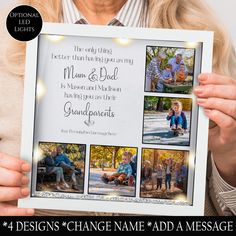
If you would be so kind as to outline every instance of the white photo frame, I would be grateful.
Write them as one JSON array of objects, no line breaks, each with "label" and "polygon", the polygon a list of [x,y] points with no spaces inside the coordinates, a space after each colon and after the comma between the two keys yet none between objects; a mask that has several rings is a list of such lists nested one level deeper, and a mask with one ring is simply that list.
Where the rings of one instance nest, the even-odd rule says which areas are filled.
[{"label": "white photo frame", "polygon": [[[60,24],[54,23],[44,23],[42,31],[38,37],[27,43],[25,75],[25,85],[22,135],[21,158],[32,164],[32,174],[29,173],[31,194],[28,198],[20,199],[18,203],[19,207],[65,210],[108,212],[149,215],[204,215],[208,131],[208,120],[202,109],[197,106],[195,96],[190,92],[185,94],[177,92],[148,91],[145,89],[146,83],[146,73],[147,47],[153,47],[156,51],[168,48],[188,54],[190,49],[194,51],[193,58],[192,85],[198,85],[197,77],[200,72],[210,73],[212,66],[213,32],[201,31],[158,29]],[[82,192],[64,192],[41,190],[37,189],[38,157],[38,147],[44,143],[84,145],[83,184]],[[183,151],[187,156],[187,167],[188,171],[186,199],[165,199],[152,197],[142,197],[141,169],[145,158],[143,153],[147,150],[170,153]],[[96,189],[91,183],[91,173],[94,173],[91,166],[91,156],[94,148],[100,148],[105,147],[136,148],[137,159],[135,189],[131,196],[116,195],[111,193],[107,194],[96,193]],[[147,133],[144,128],[147,124],[144,101],[152,98],[156,101],[161,98],[171,101],[177,99],[189,101],[190,106],[189,119],[191,126],[189,133],[189,142],[183,144],[176,142],[165,144],[165,139],[159,138],[153,140],[160,140],[150,142],[144,138]],[[83,110],[94,109],[94,113],[85,120]],[[109,78],[102,73],[101,69],[106,67],[107,71],[112,71]],[[88,72],[94,72],[93,67],[99,74],[89,79]],[[102,80],[107,87],[105,88],[94,89]],[[72,75],[72,64],[79,73]],[[109,98],[109,103],[105,100],[104,91]],[[65,108],[68,100],[71,102],[69,108]],[[77,86],[73,91],[72,86]],[[97,96],[97,102],[93,96]],[[114,117],[110,114],[114,111]],[[90,123],[85,125],[85,121]]]}]

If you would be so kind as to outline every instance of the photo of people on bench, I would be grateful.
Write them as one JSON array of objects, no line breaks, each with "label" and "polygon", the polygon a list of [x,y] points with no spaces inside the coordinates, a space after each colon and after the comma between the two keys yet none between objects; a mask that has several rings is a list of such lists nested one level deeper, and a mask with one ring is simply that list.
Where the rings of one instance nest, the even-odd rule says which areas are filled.
[{"label": "photo of people on bench", "polygon": [[49,191],[70,192],[83,193],[84,185],[84,173],[86,150],[86,145],[73,144],[49,143],[39,142],[39,148],[41,153],[41,157],[37,164],[37,182],[36,191]]},{"label": "photo of people on bench", "polygon": [[194,76],[194,67],[195,51],[194,49],[174,48],[164,47],[148,46],[146,50],[146,65],[145,92],[169,93],[190,94],[192,91]]}]

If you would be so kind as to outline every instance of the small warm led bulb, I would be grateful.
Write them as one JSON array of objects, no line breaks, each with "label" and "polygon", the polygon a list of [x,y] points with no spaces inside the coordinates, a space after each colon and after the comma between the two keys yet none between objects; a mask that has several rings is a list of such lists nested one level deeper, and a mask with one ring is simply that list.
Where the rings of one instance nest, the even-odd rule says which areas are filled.
[{"label": "small warm led bulb", "polygon": [[128,46],[131,42],[133,40],[126,38],[117,38],[116,37],[115,42],[123,46]]},{"label": "small warm led bulb", "polygon": [[44,96],[46,92],[46,88],[43,81],[39,79],[37,83],[37,99],[40,99]]},{"label": "small warm led bulb", "polygon": [[118,193],[114,192],[112,193],[111,193],[105,197],[108,199],[111,199],[115,197],[119,196]]},{"label": "small warm led bulb", "polygon": [[189,170],[194,170],[195,168],[195,155],[193,151],[192,150],[189,154],[189,163],[188,164]]},{"label": "small warm led bulb", "polygon": [[198,44],[197,42],[186,42],[185,44],[186,48],[197,48]]},{"label": "small warm led bulb", "polygon": [[184,194],[180,194],[178,195],[173,199],[176,201],[186,202],[187,200],[186,195]]},{"label": "small warm led bulb", "polygon": [[61,42],[65,37],[66,36],[58,35],[47,35],[47,37],[49,40],[50,41],[56,43]]},{"label": "small warm led bulb", "polygon": [[34,162],[37,163],[41,160],[43,159],[43,152],[40,148],[36,147],[34,150]]}]

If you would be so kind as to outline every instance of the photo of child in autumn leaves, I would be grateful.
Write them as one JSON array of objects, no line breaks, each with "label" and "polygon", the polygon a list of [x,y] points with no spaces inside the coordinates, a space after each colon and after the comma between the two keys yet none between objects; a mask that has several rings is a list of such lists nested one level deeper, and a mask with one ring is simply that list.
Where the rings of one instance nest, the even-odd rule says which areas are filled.
[{"label": "photo of child in autumn leaves", "polygon": [[134,197],[135,195],[136,178],[137,162],[137,148],[128,147],[104,146],[96,146],[92,145],[90,151],[90,162],[89,185],[89,194],[109,195],[114,196],[127,196]]},{"label": "photo of child in autumn leaves", "polygon": [[188,169],[188,159],[189,153],[188,151],[174,150],[148,149],[142,149],[142,158],[141,177],[140,196],[144,198],[171,199],[169,200],[187,200],[187,191]]}]

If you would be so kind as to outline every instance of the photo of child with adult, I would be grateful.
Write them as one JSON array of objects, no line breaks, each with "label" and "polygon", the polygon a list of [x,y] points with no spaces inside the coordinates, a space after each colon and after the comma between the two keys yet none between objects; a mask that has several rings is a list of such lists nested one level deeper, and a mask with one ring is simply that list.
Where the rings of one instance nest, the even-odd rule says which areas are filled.
[{"label": "photo of child with adult", "polygon": [[146,69],[145,88],[145,92],[168,93],[190,94],[192,91],[194,75],[194,67],[195,53],[194,49],[184,49],[176,48],[160,47],[148,46],[146,53]]},{"label": "photo of child with adult", "polygon": [[140,196],[144,198],[150,198],[163,199],[176,200],[181,198],[183,201],[187,201],[187,192],[188,184],[187,186],[188,174],[188,151],[156,149],[147,148],[142,150],[142,160],[141,177],[141,181]]}]

